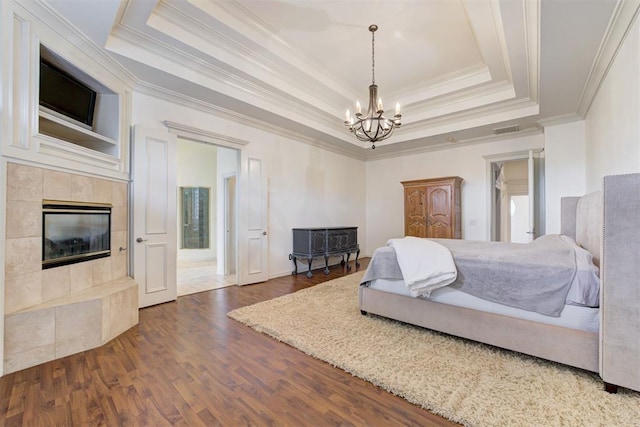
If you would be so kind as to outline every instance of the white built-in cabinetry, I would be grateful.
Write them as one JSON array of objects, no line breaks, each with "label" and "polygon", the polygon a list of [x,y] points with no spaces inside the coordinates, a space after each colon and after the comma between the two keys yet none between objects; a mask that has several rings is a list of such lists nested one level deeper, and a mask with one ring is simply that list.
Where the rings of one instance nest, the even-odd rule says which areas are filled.
[{"label": "white built-in cabinetry", "polygon": [[[12,88],[10,108],[3,113],[3,118],[10,122],[10,135],[2,139],[1,149],[3,156],[74,171],[122,179],[127,179],[129,170],[129,107],[131,88],[128,74],[104,54],[102,50],[70,28],[45,3],[35,2],[24,8],[20,2],[4,2],[2,9],[2,24],[11,26],[12,38],[3,38],[3,50],[8,51],[10,55],[3,54],[3,60],[10,58],[11,65],[5,68],[3,82]],[[40,83],[39,75],[41,56],[97,93],[92,127],[83,126],[41,105],[39,101]]]},{"label": "white built-in cabinetry", "polygon": [[[120,111],[119,100],[119,95],[66,60],[53,52],[44,45],[40,44],[39,58],[43,58],[97,93],[92,127],[88,129],[57,113],[39,104],[38,109],[38,133],[82,147],[100,153],[118,157],[120,147],[119,140]],[[44,83],[40,80],[38,86],[39,90]]]}]

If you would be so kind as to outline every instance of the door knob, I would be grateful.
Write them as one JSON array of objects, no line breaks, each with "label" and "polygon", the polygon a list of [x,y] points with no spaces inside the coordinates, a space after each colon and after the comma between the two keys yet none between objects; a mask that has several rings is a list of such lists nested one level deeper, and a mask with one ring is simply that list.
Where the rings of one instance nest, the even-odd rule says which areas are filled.
[{"label": "door knob", "polygon": [[263,231],[262,235],[265,236],[267,235],[267,231]]},{"label": "door knob", "polygon": [[140,237],[139,236],[136,240],[136,242],[140,243],[144,241],[147,241],[147,239],[144,239]]}]

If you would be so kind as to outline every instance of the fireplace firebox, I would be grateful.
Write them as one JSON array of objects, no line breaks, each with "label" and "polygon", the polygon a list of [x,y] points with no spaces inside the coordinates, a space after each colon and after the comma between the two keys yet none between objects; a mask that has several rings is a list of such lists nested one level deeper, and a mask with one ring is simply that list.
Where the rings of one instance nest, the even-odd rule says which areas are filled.
[{"label": "fireplace firebox", "polygon": [[44,269],[86,261],[110,256],[111,205],[104,204],[64,202],[44,200],[43,205],[43,227],[42,268]]}]

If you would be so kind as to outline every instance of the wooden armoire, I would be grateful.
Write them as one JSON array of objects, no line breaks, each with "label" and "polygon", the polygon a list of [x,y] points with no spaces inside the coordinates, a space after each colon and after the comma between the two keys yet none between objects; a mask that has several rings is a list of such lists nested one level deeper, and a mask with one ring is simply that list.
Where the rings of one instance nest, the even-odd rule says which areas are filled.
[{"label": "wooden armoire", "polygon": [[405,236],[410,236],[434,238],[461,238],[461,184],[464,179],[457,177],[448,177],[407,181],[402,182],[404,189]]}]

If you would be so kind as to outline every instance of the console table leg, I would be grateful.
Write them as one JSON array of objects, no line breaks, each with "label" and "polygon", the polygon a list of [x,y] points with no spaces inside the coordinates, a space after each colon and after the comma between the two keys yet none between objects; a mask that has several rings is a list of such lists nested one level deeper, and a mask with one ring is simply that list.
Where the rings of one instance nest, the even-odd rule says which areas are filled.
[{"label": "console table leg", "polygon": [[312,258],[309,258],[308,261],[308,271],[306,275],[308,279],[309,278],[310,278],[314,275],[311,272]]},{"label": "console table leg", "polygon": [[358,266],[359,268],[360,264],[358,260],[359,254],[360,254],[360,250],[359,248],[356,252],[356,261],[355,263],[357,268]]},{"label": "console table leg", "polygon": [[327,256],[325,256],[325,265],[324,274],[327,275],[330,273],[328,266],[328,261],[329,257]]},{"label": "console table leg", "polygon": [[297,257],[293,256],[293,254],[290,254],[289,257],[289,259],[293,261],[294,265],[294,271],[292,271],[292,274],[297,274]]},{"label": "console table leg", "polygon": [[[344,266],[345,264],[345,260],[344,255],[343,253],[341,256],[341,265]],[[347,256],[347,260],[346,262],[348,262],[348,253]]]},{"label": "console table leg", "polygon": [[351,267],[349,264],[350,253],[347,253],[346,262],[346,267],[348,271],[349,269],[350,271]]}]

